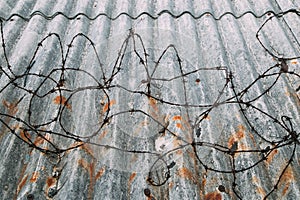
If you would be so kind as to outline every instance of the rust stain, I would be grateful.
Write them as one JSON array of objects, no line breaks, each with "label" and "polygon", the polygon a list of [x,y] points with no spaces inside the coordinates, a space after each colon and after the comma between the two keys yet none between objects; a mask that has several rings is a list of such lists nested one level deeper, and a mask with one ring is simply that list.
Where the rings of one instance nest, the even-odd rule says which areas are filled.
[{"label": "rust stain", "polygon": [[175,116],[171,119],[175,121],[178,120],[182,120],[182,117],[178,115]]},{"label": "rust stain", "polygon": [[267,196],[266,195],[266,192],[265,191],[261,186],[259,179],[258,180],[257,176],[253,176],[252,178],[252,182],[256,185],[257,189],[256,187],[256,192],[262,196],[263,197]]},{"label": "rust stain", "polygon": [[20,191],[24,186],[26,184],[28,177],[28,173],[25,177],[24,175],[27,168],[27,165],[29,164],[24,164],[21,170],[19,179],[18,180],[18,185],[16,191],[16,192],[13,199],[16,200],[18,195]]},{"label": "rust stain", "polygon": [[222,200],[222,195],[218,192],[212,192],[210,193],[209,193],[204,196],[204,200]]},{"label": "rust stain", "polygon": [[48,177],[46,181],[48,188],[52,186],[56,183],[56,179],[52,177]]},{"label": "rust stain", "polygon": [[181,150],[177,150],[176,153],[178,155],[182,155],[183,153],[184,152],[180,149]]},{"label": "rust stain", "polygon": [[131,184],[132,183],[134,178],[135,178],[136,174],[136,172],[133,172],[129,178],[129,180],[128,184]]},{"label": "rust stain", "polygon": [[252,142],[254,147],[256,147],[257,146],[256,141],[252,133],[249,133],[249,136]]},{"label": "rust stain", "polygon": [[109,108],[114,105],[116,104],[116,100],[112,99],[112,100],[109,101],[111,102],[106,103],[103,108],[102,111],[104,113],[108,111],[108,107]]},{"label": "rust stain", "polygon": [[32,173],[32,178],[31,176],[30,182],[32,183],[36,182],[39,176],[39,172],[36,171]]},{"label": "rust stain", "polygon": [[172,141],[172,143],[174,148],[175,148],[179,147],[182,143],[182,141],[181,141],[176,138]]},{"label": "rust stain", "polygon": [[[8,115],[13,116],[17,113],[18,109],[17,107],[18,103],[19,102],[15,102],[11,103],[5,100],[3,100],[2,103],[3,104],[5,108],[7,108],[8,111]],[[4,119],[3,119],[6,124],[9,124],[12,118],[8,117],[4,117]],[[5,132],[7,128],[4,126],[2,126],[0,130],[0,133],[4,133]],[[4,137],[4,134],[0,134],[0,140],[1,142],[3,135]]]},{"label": "rust stain", "polygon": [[202,181],[202,186],[204,189],[207,183],[206,178],[203,178]]},{"label": "rust stain", "polygon": [[61,104],[59,105],[65,105],[67,109],[71,110],[72,109],[71,105],[67,103],[67,99],[63,96],[56,96],[53,101],[54,104],[59,104],[57,105]]},{"label": "rust stain", "polygon": [[184,167],[180,168],[179,168],[177,172],[177,175],[180,177],[187,179],[191,181],[195,184],[197,183],[193,174],[188,168]]},{"label": "rust stain", "polygon": [[41,136],[37,136],[34,142],[35,145],[38,146],[44,143],[44,138],[40,137]]},{"label": "rust stain", "polygon": [[241,139],[245,137],[245,133],[244,133],[246,129],[245,128],[244,126],[240,125],[238,126],[238,130],[236,134],[238,139]]},{"label": "rust stain", "polygon": [[22,180],[20,182],[17,187],[17,191],[16,195],[19,194],[19,193],[21,190],[25,185],[27,181],[28,177],[28,175],[24,176]]},{"label": "rust stain", "polygon": [[96,181],[97,180],[102,177],[105,172],[105,167],[102,167],[97,173],[95,177]]},{"label": "rust stain", "polygon": [[[291,167],[292,166],[288,166],[285,172],[281,178],[278,186],[281,187],[285,186],[284,187],[282,192],[282,196],[285,196],[291,184],[291,182],[295,181],[295,179],[293,171]],[[284,165],[283,167],[285,167]],[[282,171],[281,169],[280,171]]]},{"label": "rust stain", "polygon": [[18,102],[11,103],[5,100],[3,100],[2,103],[4,106],[5,107],[7,108],[9,112],[7,113],[10,115],[14,115],[16,114],[18,110],[17,106]]},{"label": "rust stain", "polygon": [[21,130],[20,132],[20,136],[24,141],[29,142],[27,138],[31,139],[31,137],[30,133],[26,132],[28,131]]},{"label": "rust stain", "polygon": [[88,194],[87,199],[92,199],[92,198],[94,191],[94,186],[96,181],[95,172],[95,164],[94,160],[90,163],[89,163],[86,161],[82,159],[79,159],[78,162],[78,164],[82,166],[85,170],[86,169],[89,175],[89,179]]},{"label": "rust stain", "polygon": [[[234,143],[239,141],[245,137],[245,127],[241,125],[239,125],[238,128],[237,132],[231,135],[231,137],[229,139],[228,144],[228,148],[231,148]],[[241,146],[241,144],[238,145]]]},{"label": "rust stain", "polygon": [[88,144],[85,144],[79,147],[84,150],[86,153],[90,155],[94,158],[95,157],[94,154],[93,150],[92,150]]},{"label": "rust stain", "polygon": [[274,157],[278,152],[277,148],[276,150],[275,148],[268,156],[266,162],[269,166],[272,161]]},{"label": "rust stain", "polygon": [[130,195],[131,187],[131,185],[133,181],[136,176],[136,172],[133,172],[130,176],[128,182],[128,195]]},{"label": "rust stain", "polygon": [[98,138],[100,142],[107,134],[108,132],[108,130],[104,130],[99,136]]}]

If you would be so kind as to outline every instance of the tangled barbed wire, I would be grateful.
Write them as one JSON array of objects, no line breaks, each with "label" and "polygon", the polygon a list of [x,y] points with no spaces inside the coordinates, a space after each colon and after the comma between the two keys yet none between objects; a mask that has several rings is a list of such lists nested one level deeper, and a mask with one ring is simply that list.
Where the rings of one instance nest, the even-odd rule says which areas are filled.
[{"label": "tangled barbed wire", "polygon": [[[68,45],[65,53],[60,35],[56,33],[50,33],[39,42],[32,56],[26,69],[20,69],[16,66],[11,65],[6,52],[6,45],[3,30],[4,21],[1,21],[1,29],[2,49],[7,67],[1,66],[1,82],[0,95],[9,95],[12,91],[20,96],[15,101],[14,106],[20,104],[25,105],[22,112],[1,110],[0,117],[1,125],[29,146],[46,154],[60,155],[66,152],[88,144],[101,148],[111,149],[128,154],[153,156],[155,158],[149,170],[147,181],[154,186],[163,186],[171,177],[171,171],[177,164],[177,160],[183,155],[175,153],[185,151],[195,155],[197,167],[215,173],[228,174],[232,176],[231,188],[237,198],[242,199],[240,191],[241,174],[260,167],[267,161],[271,164],[275,152],[279,152],[283,149],[288,149],[284,166],[274,184],[268,186],[268,191],[264,196],[264,200],[277,190],[284,175],[292,164],[295,157],[299,140],[299,132],[298,123],[288,114],[281,113],[276,116],[269,112],[268,105],[263,106],[260,102],[262,98],[273,92],[284,76],[293,76],[300,79],[300,74],[290,70],[287,61],[300,58],[300,56],[284,57],[277,55],[263,43],[259,37],[264,27],[272,18],[280,18],[289,12],[300,14],[293,9],[279,14],[275,14],[267,19],[257,31],[256,38],[268,54],[278,61],[275,65],[267,67],[265,71],[241,89],[236,86],[235,79],[238,75],[225,66],[208,67],[196,66],[191,66],[186,59],[182,57],[176,46],[171,44],[164,49],[156,60],[152,57],[151,53],[144,44],[143,39],[138,33],[131,29],[122,44],[117,57],[111,66],[104,66],[100,59],[94,43],[88,36],[82,33],[76,34]],[[208,118],[223,112],[236,108],[249,130],[249,135],[243,136],[236,135],[232,138],[227,138],[231,131],[230,126],[224,122],[223,130],[219,132],[220,137],[225,137],[224,141],[212,141],[206,136],[209,124]],[[141,133],[140,138],[157,138],[153,147],[140,146],[140,149],[132,149],[129,145],[109,144],[95,139],[104,134],[104,130],[114,130],[135,137],[123,124],[134,126],[135,119],[145,119],[144,124],[148,131]],[[96,61],[96,71],[73,65],[72,60],[74,47],[81,41],[86,41]],[[55,48],[59,62],[51,70],[36,66],[37,60],[40,59],[47,42],[56,43]],[[211,73],[219,78],[215,91],[205,91],[205,73]],[[195,98],[188,88],[200,83],[204,93],[212,92],[211,99]],[[128,85],[129,73],[134,70],[141,73],[141,77],[135,77],[134,86]],[[253,139],[253,149],[246,145],[236,137],[248,137]],[[219,164],[208,161],[212,154],[220,156],[225,164]],[[122,99],[117,100],[121,102],[118,110],[114,108],[116,95],[121,98],[126,96],[128,102],[121,103]],[[170,119],[172,114],[166,114],[160,110],[175,111],[180,109],[181,116],[175,115]],[[72,119],[84,115],[87,120],[73,122]],[[169,89],[176,87],[179,96],[174,96]],[[263,90],[257,91],[257,85],[264,83]],[[167,59],[171,60],[172,66],[164,65]],[[43,145],[34,141],[38,138],[44,141]],[[270,126],[272,130],[266,131],[265,126]],[[181,120],[182,124],[177,122],[173,127],[176,120]],[[3,104],[12,105],[3,100]],[[82,127],[88,128],[82,131]],[[147,196],[151,194],[148,190]],[[43,108],[47,110],[43,113]]]}]

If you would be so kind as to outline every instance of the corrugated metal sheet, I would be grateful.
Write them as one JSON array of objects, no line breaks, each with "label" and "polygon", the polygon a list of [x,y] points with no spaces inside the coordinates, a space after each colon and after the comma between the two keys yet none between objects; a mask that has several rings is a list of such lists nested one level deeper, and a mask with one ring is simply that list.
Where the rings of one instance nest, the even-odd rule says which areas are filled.
[{"label": "corrugated metal sheet", "polygon": [[0,2],[1,30],[2,46],[1,50],[0,115],[0,160],[0,195],[4,199],[265,199],[296,199],[300,194],[299,184],[300,166],[299,152],[300,74],[299,61],[300,51],[299,38],[300,34],[299,1],[285,0],[240,1],[236,0],[200,1],[73,1],[15,0]]}]

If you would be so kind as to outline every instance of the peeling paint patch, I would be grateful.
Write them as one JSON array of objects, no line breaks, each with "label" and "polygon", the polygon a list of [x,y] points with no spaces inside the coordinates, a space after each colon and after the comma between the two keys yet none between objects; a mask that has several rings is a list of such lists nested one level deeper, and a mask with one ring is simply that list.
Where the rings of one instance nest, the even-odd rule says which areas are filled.
[{"label": "peeling paint patch", "polygon": [[222,200],[222,195],[218,192],[212,192],[210,193],[209,193],[204,196],[204,200]]},{"label": "peeling paint patch", "polygon": [[116,100],[113,99],[111,100],[107,103],[105,104],[102,110],[103,113],[107,112],[109,110],[107,109],[116,104]]},{"label": "peeling paint patch", "polygon": [[58,105],[62,105],[66,106],[67,109],[72,110],[72,109],[71,105],[67,103],[67,99],[63,96],[58,96],[53,99],[53,103]]},{"label": "peeling paint patch", "polygon": [[39,172],[36,171],[32,173],[32,176],[30,180],[31,183],[35,183],[37,180],[39,176]]}]

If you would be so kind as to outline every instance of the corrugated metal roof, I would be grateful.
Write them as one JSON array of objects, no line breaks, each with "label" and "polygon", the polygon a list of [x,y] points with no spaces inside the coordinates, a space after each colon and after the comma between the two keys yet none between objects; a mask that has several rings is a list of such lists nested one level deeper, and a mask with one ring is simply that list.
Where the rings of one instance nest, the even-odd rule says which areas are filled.
[{"label": "corrugated metal roof", "polygon": [[300,75],[299,60],[300,54],[299,1],[268,0],[254,1],[221,0],[217,1],[121,1],[18,1],[0,1],[1,32],[2,44],[1,52],[0,113],[0,160],[0,195],[5,199],[265,199],[296,199],[300,194],[299,184],[300,166],[299,151]]}]

